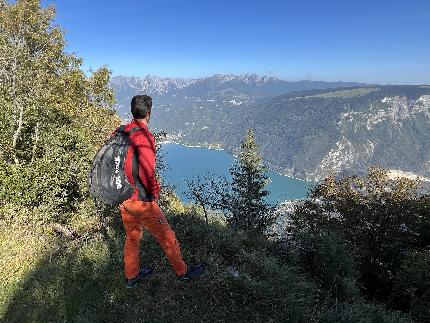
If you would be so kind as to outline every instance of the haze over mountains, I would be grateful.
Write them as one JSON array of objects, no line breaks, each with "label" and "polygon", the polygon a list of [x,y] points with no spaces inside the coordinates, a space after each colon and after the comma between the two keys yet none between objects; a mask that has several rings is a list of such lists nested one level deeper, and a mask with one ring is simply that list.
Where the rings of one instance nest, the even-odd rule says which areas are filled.
[{"label": "haze over mountains", "polygon": [[130,118],[129,110],[131,97],[137,94],[148,94],[153,97],[154,113],[151,119],[151,127],[157,130],[165,130],[173,141],[184,144],[223,148],[235,153],[248,127],[253,129],[265,162],[272,168],[284,174],[308,180],[319,180],[333,171],[340,173],[362,173],[371,164],[430,177],[430,85],[405,86],[373,85],[359,83],[308,81],[291,82],[268,76],[250,75],[215,75],[211,77],[189,80],[148,76],[144,78],[119,76],[113,77],[111,83],[117,99],[116,107],[122,118]]}]

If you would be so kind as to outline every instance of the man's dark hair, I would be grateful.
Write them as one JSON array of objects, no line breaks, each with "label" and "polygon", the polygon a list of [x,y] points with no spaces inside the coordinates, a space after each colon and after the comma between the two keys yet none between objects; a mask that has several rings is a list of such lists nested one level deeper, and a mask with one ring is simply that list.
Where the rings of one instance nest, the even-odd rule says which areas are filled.
[{"label": "man's dark hair", "polygon": [[132,98],[131,103],[131,112],[132,114],[134,119],[143,119],[151,112],[152,104],[152,99],[150,96],[146,95],[137,95]]}]

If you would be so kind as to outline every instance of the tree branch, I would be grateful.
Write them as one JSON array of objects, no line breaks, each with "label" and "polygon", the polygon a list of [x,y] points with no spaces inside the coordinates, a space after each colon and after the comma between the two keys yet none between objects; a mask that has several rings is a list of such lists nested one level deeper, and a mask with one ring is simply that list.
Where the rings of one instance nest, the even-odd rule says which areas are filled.
[{"label": "tree branch", "polygon": [[37,145],[39,138],[39,128],[40,124],[39,120],[36,124],[34,137],[34,141],[32,151],[32,156],[30,164],[32,164],[34,162],[36,153]]},{"label": "tree branch", "polygon": [[18,104],[17,100],[14,100],[14,102],[16,106],[19,110],[19,113],[18,126],[14,134],[13,138],[13,142],[12,147],[14,151],[14,159],[15,163],[18,167],[19,164],[19,161],[17,157],[16,148],[18,140],[22,130],[23,123],[23,119],[24,109],[22,105]]}]

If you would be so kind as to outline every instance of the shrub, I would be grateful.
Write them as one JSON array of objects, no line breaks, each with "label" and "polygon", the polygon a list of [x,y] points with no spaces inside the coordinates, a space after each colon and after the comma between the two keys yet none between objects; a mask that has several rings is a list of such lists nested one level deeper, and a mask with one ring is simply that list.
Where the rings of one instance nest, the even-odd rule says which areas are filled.
[{"label": "shrub", "polygon": [[316,249],[314,253],[307,256],[312,256],[311,262],[312,264],[311,271],[316,279],[324,289],[329,291],[332,296],[340,300],[344,300],[352,298],[359,295],[359,291],[356,285],[357,272],[355,260],[351,255],[350,251],[345,245],[343,241],[337,237],[335,233],[323,233],[320,239],[315,245]]},{"label": "shrub", "polygon": [[391,312],[386,310],[382,304],[373,304],[367,303],[362,300],[357,302],[347,303],[342,303],[330,308],[322,317],[319,322],[324,323],[330,323],[334,322],[339,323],[348,323],[352,322],[357,323],[402,323],[413,322],[412,320],[402,313],[393,311]]},{"label": "shrub", "polygon": [[394,289],[392,298],[390,304],[395,307],[410,313],[414,318],[421,322],[430,322],[430,250],[419,252],[413,252],[408,254],[403,261],[399,270],[394,280]]},{"label": "shrub", "polygon": [[[333,271],[332,266],[338,266],[335,259],[340,258],[346,264],[344,257],[352,258],[352,263],[357,264],[357,282],[366,297],[386,302],[392,297],[394,281],[400,272],[405,272],[404,261],[406,254],[424,252],[430,243],[428,230],[430,223],[430,196],[419,194],[419,182],[407,179],[390,180],[383,169],[370,168],[367,177],[347,176],[340,178],[330,177],[312,189],[308,200],[296,207],[288,231],[297,245],[302,248],[308,262],[307,267],[324,285],[325,277],[332,277]],[[399,303],[392,303],[395,308],[404,309],[412,304],[403,296]],[[315,266],[314,261],[326,264],[323,266]],[[346,281],[351,281],[349,275]],[[345,268],[350,268],[348,264]]]}]

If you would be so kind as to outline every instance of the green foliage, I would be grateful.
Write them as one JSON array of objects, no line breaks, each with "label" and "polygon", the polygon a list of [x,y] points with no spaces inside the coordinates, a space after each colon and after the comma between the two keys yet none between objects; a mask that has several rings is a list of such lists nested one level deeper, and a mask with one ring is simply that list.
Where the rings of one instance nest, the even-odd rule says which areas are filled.
[{"label": "green foliage", "polygon": [[64,52],[65,43],[63,33],[59,27],[53,24],[54,8],[42,8],[39,1],[18,1],[14,4],[3,1],[0,16],[0,72],[2,76],[0,95],[1,110],[0,115],[0,201],[35,209],[43,205],[47,211],[44,215],[45,220],[59,219],[61,213],[66,213],[76,208],[86,197],[86,178],[89,167],[98,145],[106,138],[111,130],[119,121],[111,108],[114,102],[112,90],[108,88],[110,72],[107,68],[101,68],[88,77],[81,71],[81,60]]},{"label": "green foliage", "polygon": [[207,176],[202,179],[199,177],[187,182],[189,190],[187,193],[190,198],[194,199],[197,204],[202,207],[207,220],[208,208],[222,211],[226,219],[227,223],[237,230],[242,230],[259,234],[263,234],[266,230],[275,220],[274,207],[268,203],[265,199],[270,192],[265,188],[269,180],[265,172],[266,170],[263,164],[252,131],[249,130],[241,145],[241,149],[238,162],[230,167],[231,181],[221,177]]},{"label": "green foliage", "polygon": [[342,241],[333,233],[323,233],[319,241],[315,243],[317,247],[313,256],[310,269],[314,276],[321,286],[337,299],[342,300],[349,300],[358,296],[359,295],[359,291],[356,285],[356,280],[357,274],[355,261]]},{"label": "green foliage", "polygon": [[[429,206],[428,199],[416,197],[414,182],[389,182],[381,171],[373,170],[367,179],[352,178],[340,181],[329,179],[313,191],[312,199],[296,211],[294,234],[300,247],[300,237],[308,237],[309,246],[302,255],[318,286],[299,273],[298,269],[283,261],[273,250],[274,243],[259,235],[272,220],[271,207],[265,203],[267,178],[251,131],[243,142],[238,164],[231,168],[233,180],[228,191],[224,180],[211,182],[216,196],[213,202],[217,207],[224,204],[228,221],[237,231],[226,228],[218,222],[203,221],[199,213],[183,205],[165,184],[159,203],[166,212],[181,244],[185,259],[191,263],[205,259],[209,264],[208,274],[190,285],[177,281],[157,243],[145,234],[143,263],[153,262],[159,271],[143,289],[129,292],[123,288],[122,255],[124,237],[116,208],[97,205],[87,195],[86,178],[94,153],[120,121],[112,110],[113,96],[108,84],[110,71],[104,66],[87,77],[81,70],[81,60],[64,52],[65,41],[62,30],[53,23],[54,11],[52,7],[43,8],[37,0],[19,0],[15,2],[0,0],[0,206],[0,239],[1,263],[0,316],[6,321],[243,321],[296,322],[325,320],[358,321],[360,310],[366,323],[371,316],[382,322],[401,322],[399,315],[386,312],[379,306],[356,302],[356,276],[369,295],[384,296],[379,290],[369,292],[369,281],[377,284],[388,281],[395,287],[390,302],[407,306],[414,317],[425,321],[428,308],[428,272]],[[343,302],[337,306],[322,300],[327,294]],[[159,158],[158,170],[164,165]]]},{"label": "green foliage", "polygon": [[[430,195],[419,195],[419,182],[407,179],[390,180],[383,169],[370,168],[367,177],[348,176],[338,179],[330,177],[311,191],[310,198],[297,207],[292,218],[292,223],[288,230],[300,251],[303,263],[314,270],[314,274],[324,280],[326,273],[325,265],[318,269],[314,264],[315,259],[331,267],[340,261],[341,267],[348,268],[347,280],[357,284],[366,297],[386,302],[396,295],[397,303],[393,300],[390,304],[396,308],[408,311],[412,301],[411,290],[402,285],[401,281],[406,275],[412,284],[411,272],[421,275],[425,261],[419,264],[408,258],[408,254],[425,253],[430,243],[428,231],[430,223]],[[341,249],[326,248],[326,236],[328,232],[335,237]],[[414,296],[419,298],[430,290],[426,285],[421,285],[424,290],[417,291],[412,288]],[[351,264],[356,264],[357,276],[351,270]],[[425,295],[422,300],[429,309],[430,305]]]},{"label": "green foliage", "polygon": [[232,177],[230,204],[228,221],[235,229],[252,230],[261,233],[274,221],[273,208],[264,199],[269,193],[265,188],[269,180],[265,172],[265,168],[263,165],[254,136],[251,130],[248,131],[242,143],[238,164],[233,165],[230,169],[230,173]]},{"label": "green foliage", "polygon": [[339,323],[352,323],[350,322],[359,323],[402,323],[413,322],[410,318],[403,314],[398,312],[391,312],[386,310],[382,304],[370,304],[363,301],[358,301],[351,303],[342,303],[329,309],[321,318],[320,322],[325,323],[330,323],[334,322]]},{"label": "green foliage", "polygon": [[430,322],[430,250],[426,250],[419,252],[412,252],[406,256],[394,280],[393,296],[390,302],[395,306],[409,313],[420,322]]}]

